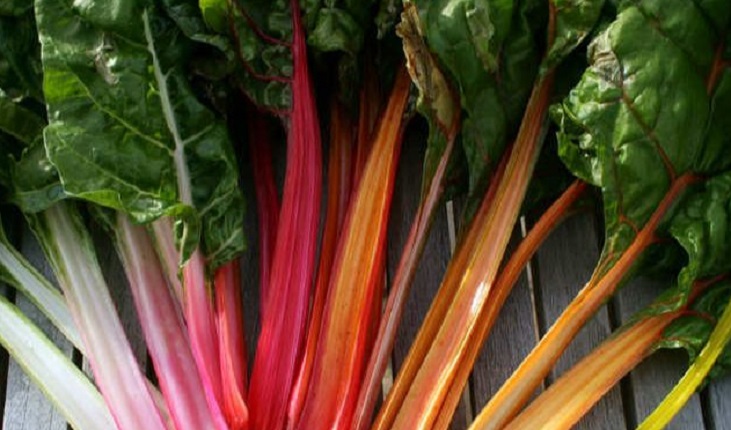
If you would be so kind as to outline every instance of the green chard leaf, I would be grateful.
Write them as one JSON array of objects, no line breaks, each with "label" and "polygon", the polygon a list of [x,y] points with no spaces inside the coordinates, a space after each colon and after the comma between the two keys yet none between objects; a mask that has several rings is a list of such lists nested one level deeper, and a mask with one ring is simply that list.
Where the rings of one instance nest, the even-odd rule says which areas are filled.
[{"label": "green chard leaf", "polygon": [[371,10],[375,0],[360,1],[356,0],[322,0],[320,6],[315,8],[310,7],[311,21],[309,25],[307,44],[318,52],[344,52],[354,59],[362,49],[371,17]]},{"label": "green chard leaf", "polygon": [[559,152],[564,162],[575,175],[601,188],[603,194],[606,237],[602,258],[603,263],[612,264],[630,244],[666,196],[677,179],[686,174],[713,174],[731,166],[729,134],[722,134],[720,108],[728,103],[728,72],[716,83],[717,53],[724,42],[720,35],[728,31],[731,3],[724,0],[689,2],[682,0],[638,0],[622,2],[616,18],[589,46],[590,65],[578,84],[564,101],[552,110],[559,125]]},{"label": "green chard leaf", "polygon": [[322,0],[320,5],[316,7],[312,5],[308,7],[309,12],[304,18],[309,19],[307,44],[315,54],[334,53],[339,53],[336,66],[338,78],[338,90],[340,98],[349,105],[355,106],[358,98],[358,88],[362,87],[363,73],[363,66],[360,54],[363,50],[366,38],[373,20],[372,10],[376,0]]},{"label": "green chard leaf", "polygon": [[[31,97],[42,101],[42,77],[40,55],[40,49],[32,7],[26,7],[21,15],[15,16],[4,16],[0,9],[0,88],[9,98],[18,99],[25,97]],[[22,2],[28,6],[32,6],[32,2]]]},{"label": "green chard leaf", "polygon": [[[278,113],[286,113],[291,106],[292,53],[290,47],[292,32],[290,2],[286,0],[265,1],[261,0],[200,0],[200,5],[209,26],[220,33],[230,33],[240,65],[237,75],[239,86],[259,107]],[[375,0],[360,1],[346,0],[309,0],[301,2],[308,47],[316,54],[338,53],[337,70],[341,92],[344,100],[353,101],[362,75],[359,55],[363,48],[372,16],[371,10]]]},{"label": "green chard leaf", "polygon": [[398,0],[380,0],[378,3],[378,10],[375,17],[375,22],[377,34],[377,38],[380,39],[384,38],[394,27],[402,10],[402,2]]},{"label": "green chard leaf", "polygon": [[128,213],[136,222],[148,222],[165,215],[175,216],[184,260],[199,243],[213,268],[231,259],[244,248],[243,228],[243,200],[239,190],[236,164],[224,123],[196,99],[187,81],[184,68],[192,46],[184,34],[153,2],[139,1],[114,2],[110,1],[82,2],[37,0],[36,12],[43,57],[44,85],[49,121],[44,136],[49,158],[57,168],[66,193]]},{"label": "green chard leaf", "polygon": [[[469,183],[469,196],[465,213],[466,219],[475,210],[484,193],[492,173],[505,149],[517,133],[527,101],[541,65],[542,47],[539,41],[546,38],[546,2],[531,0],[449,0],[427,1],[417,0],[423,33],[429,48],[438,59],[460,96],[463,113],[461,140],[468,167]],[[543,64],[544,70],[558,64],[589,34],[598,18],[604,2],[600,0],[584,1],[568,0],[554,2],[557,12],[556,43]]]},{"label": "green chard leaf", "polygon": [[291,93],[290,82],[293,70],[292,65],[292,54],[289,45],[292,35],[292,26],[288,0],[277,0],[273,1],[263,0],[200,0],[199,4],[206,22],[210,28],[221,33],[229,34],[232,40],[234,51],[240,66],[236,71],[236,78],[238,85],[254,103],[263,108],[275,112],[286,112],[291,105]]},{"label": "green chard leaf", "polygon": [[23,211],[36,212],[47,208],[52,204],[65,197],[55,168],[47,158],[42,135],[46,122],[40,115],[25,107],[17,100],[12,100],[0,90],[0,185],[2,189],[2,201],[18,205]]},{"label": "green chard leaf", "polygon": [[680,244],[686,251],[688,258],[687,264],[681,271],[678,278],[678,285],[688,295],[693,284],[698,280],[711,278],[731,272],[731,207],[731,170],[708,179],[685,198],[669,223],[669,232]]},{"label": "green chard leaf", "polygon": [[36,213],[47,209],[55,203],[68,197],[63,188],[56,169],[48,159],[46,153],[43,140],[37,139],[23,151],[21,156],[9,165],[10,184],[9,188],[10,192],[8,200],[19,207],[26,213]]},{"label": "green chard leaf", "polygon": [[29,11],[33,7],[33,2],[29,0],[0,0],[0,16],[13,16],[13,17],[21,15]]},{"label": "green chard leaf", "polygon": [[556,11],[555,34],[554,40],[542,65],[544,71],[557,65],[581,43],[590,33],[599,17],[604,6],[604,1],[588,0],[553,0],[552,4]]},{"label": "green chard leaf", "polygon": [[[663,338],[658,344],[658,348],[683,349],[688,353],[690,363],[694,362],[707,342],[718,320],[731,299],[731,282],[725,281],[712,286],[697,299],[693,303],[686,314],[673,321],[664,331]],[[727,345],[708,375],[708,379],[714,379],[728,373],[731,368],[731,348]]]},{"label": "green chard leaf", "polygon": [[429,126],[429,132],[425,157],[422,185],[422,196],[426,193],[436,172],[437,167],[447,147],[449,139],[456,139],[460,120],[461,110],[459,98],[426,45],[421,29],[420,19],[416,7],[412,4],[407,4],[403,13],[401,21],[397,28],[397,33],[402,39],[408,69],[418,91],[417,109],[427,119]]},{"label": "green chard leaf", "polygon": [[0,88],[0,132],[3,132],[13,137],[27,146],[37,139],[41,137],[43,128],[46,124],[44,120],[37,114],[9,97]]},{"label": "green chard leaf", "polygon": [[[461,140],[468,167],[469,187],[473,210],[485,190],[490,176],[509,140],[514,137],[537,71],[540,55],[534,37],[542,30],[532,26],[529,17],[542,3],[531,0],[518,1],[510,0],[493,1],[483,0],[414,1],[419,13],[420,29],[430,50],[442,66],[448,79],[452,82],[459,97],[463,111]],[[441,151],[431,151],[438,160]],[[427,158],[427,166],[434,163]]]}]

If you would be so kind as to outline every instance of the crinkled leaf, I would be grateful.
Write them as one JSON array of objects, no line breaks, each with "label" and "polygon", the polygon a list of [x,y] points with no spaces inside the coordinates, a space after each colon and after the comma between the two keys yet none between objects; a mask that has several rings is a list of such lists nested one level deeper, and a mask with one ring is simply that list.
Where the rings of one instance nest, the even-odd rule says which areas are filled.
[{"label": "crinkled leaf", "polygon": [[167,14],[176,24],[187,38],[199,45],[190,59],[187,68],[194,74],[203,76],[207,79],[214,81],[221,80],[230,74],[235,68],[235,56],[229,39],[223,35],[212,32],[207,26],[203,18],[202,12],[197,3],[189,0],[163,0],[164,9]]},{"label": "crinkled leaf", "polygon": [[244,246],[242,223],[243,203],[237,184],[238,178],[234,156],[224,123],[195,98],[186,80],[183,68],[190,46],[179,28],[156,8],[143,1],[78,3],[68,1],[40,0],[35,4],[43,55],[44,87],[50,122],[44,133],[49,158],[57,167],[66,193],[126,212],[139,222],[147,222],[166,214],[178,217],[178,231],[185,257],[197,246],[202,233],[203,251],[214,267],[234,257]]},{"label": "crinkled leaf", "polygon": [[[264,108],[277,112],[287,111],[291,105],[291,89],[289,85],[292,72],[292,56],[289,46],[292,36],[291,15],[289,1],[285,0],[266,1],[260,0],[249,1],[239,0],[201,0],[201,7],[210,26],[219,31],[231,31],[237,56],[242,66],[238,74],[240,86],[255,103]],[[356,92],[352,90],[358,86],[360,71],[358,64],[358,55],[364,45],[366,33],[371,22],[371,11],[374,0],[361,1],[347,0],[311,0],[300,2],[307,34],[307,42],[315,53],[343,52],[337,67],[342,91],[351,93],[345,98],[351,99]],[[228,25],[223,30],[223,10],[227,10]]]},{"label": "crinkled leaf", "polygon": [[536,1],[439,0],[435,1],[415,1],[419,10],[423,33],[429,48],[442,64],[458,91],[464,111],[461,140],[468,164],[470,194],[479,200],[487,184],[490,175],[509,140],[514,137],[521,119],[524,107],[534,81],[540,56],[535,40],[544,30],[533,25],[529,18],[544,3]]},{"label": "crinkled leaf", "polygon": [[375,22],[377,33],[377,38],[381,39],[387,35],[394,27],[402,9],[402,2],[398,0],[380,0],[379,3],[378,10],[375,17]]},{"label": "crinkled leaf", "polygon": [[4,132],[27,145],[41,137],[45,121],[39,116],[8,96],[0,88],[0,132]]},{"label": "crinkled leaf", "polygon": [[549,50],[542,66],[544,70],[556,66],[586,38],[595,26],[604,5],[604,0],[552,0],[553,5],[556,9],[555,36],[554,41]]},{"label": "crinkled leaf", "polygon": [[376,0],[323,0],[321,5],[317,6],[311,5],[307,6],[305,18],[309,21],[307,43],[315,54],[324,53],[340,53],[336,66],[338,77],[338,89],[341,100],[351,105],[355,105],[358,93],[357,88],[361,87],[363,69],[360,56],[372,21],[371,11]]},{"label": "crinkled leaf", "polygon": [[9,97],[14,99],[28,96],[42,100],[40,50],[33,12],[32,10],[28,10],[23,15],[14,17],[6,17],[0,16],[0,87]]},{"label": "crinkled leaf", "polygon": [[237,78],[240,87],[257,105],[270,110],[279,112],[288,110],[291,105],[291,89],[289,83],[292,73],[292,55],[288,45],[291,41],[292,31],[291,16],[289,10],[289,1],[285,0],[199,0],[206,21],[211,28],[222,33],[230,33],[236,57],[242,67],[237,72]]},{"label": "crinkled leaf", "polygon": [[561,127],[559,141],[561,157],[574,174],[600,187],[603,191],[606,237],[603,258],[613,260],[633,241],[637,230],[644,225],[669,190],[672,180],[687,172],[707,173],[727,167],[731,162],[728,137],[714,131],[721,116],[713,113],[712,100],[727,97],[725,87],[714,86],[710,96],[706,87],[714,67],[714,56],[721,42],[719,28],[727,28],[731,4],[724,0],[689,2],[682,0],[645,0],[624,3],[618,17],[590,45],[590,65],[580,82],[554,113]]},{"label": "crinkled leaf", "polygon": [[197,4],[188,0],[162,0],[167,14],[176,24],[185,36],[197,42],[204,43],[216,48],[222,52],[232,55],[230,44],[226,38],[220,35],[211,33],[207,27],[200,9]]},{"label": "crinkled leaf", "polygon": [[4,202],[9,199],[8,196],[11,185],[11,179],[10,170],[15,156],[19,155],[20,149],[17,141],[10,136],[0,133],[0,202]]},{"label": "crinkled leaf", "polygon": [[0,16],[18,16],[24,14],[32,8],[33,4],[33,0],[0,0]]},{"label": "crinkled leaf", "polygon": [[[694,302],[689,312],[675,320],[664,330],[663,339],[658,343],[659,348],[684,349],[689,353],[690,362],[694,361],[706,343],[718,320],[731,299],[731,283],[723,282],[712,287]],[[726,374],[731,368],[731,348],[727,344],[708,376],[710,380]]]},{"label": "crinkled leaf", "polygon": [[324,0],[322,6],[313,12],[313,24],[308,32],[307,43],[314,49],[321,52],[331,52],[335,51],[344,52],[354,57],[358,55],[364,44],[366,32],[370,23],[371,14],[370,13],[374,0],[361,1],[357,0]]},{"label": "crinkled leaf", "polygon": [[455,139],[460,118],[461,110],[458,97],[426,45],[422,34],[419,16],[413,4],[407,4],[403,13],[401,22],[397,28],[397,33],[402,39],[409,72],[418,92],[417,108],[429,123],[429,133],[425,158],[422,185],[422,194],[427,190],[445,150],[449,139]]},{"label": "crinkled leaf", "polygon": [[42,139],[38,139],[25,149],[19,159],[11,164],[10,169],[11,183],[9,200],[20,208],[24,213],[36,213],[47,209],[55,203],[67,197],[59,179],[57,170],[48,159]]},{"label": "crinkled leaf", "polygon": [[0,185],[3,189],[3,201],[9,201],[19,206],[25,211],[35,211],[44,209],[64,196],[55,169],[47,159],[43,142],[42,135],[46,122],[41,116],[23,106],[19,101],[10,99],[0,89]]},{"label": "crinkled leaf", "polygon": [[679,286],[687,292],[696,280],[714,277],[731,271],[731,204],[731,172],[726,172],[709,179],[683,201],[682,205],[672,219],[669,228],[670,233],[684,248],[688,256],[688,264],[681,270],[678,281]]}]

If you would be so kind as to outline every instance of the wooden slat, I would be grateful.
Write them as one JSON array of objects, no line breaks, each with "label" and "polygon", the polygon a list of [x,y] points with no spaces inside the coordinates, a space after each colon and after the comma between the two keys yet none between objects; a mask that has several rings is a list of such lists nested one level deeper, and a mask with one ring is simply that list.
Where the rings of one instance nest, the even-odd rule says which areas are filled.
[{"label": "wooden slat", "polygon": [[[653,356],[649,357],[630,374],[628,381],[632,393],[627,406],[633,426],[642,421],[660,402],[683,374],[684,369],[687,365],[687,355],[678,351],[658,351]],[[647,279],[637,279],[628,283],[617,295],[617,312],[622,321],[626,321],[635,313],[651,302],[663,288],[667,286],[667,282],[652,281]],[[699,395],[694,395],[683,409],[669,425],[667,429],[688,430],[700,430],[704,428]]]},{"label": "wooden slat", "polygon": [[[542,332],[551,325],[590,277],[591,273],[599,258],[598,241],[593,217],[589,214],[583,213],[569,219],[553,233],[536,255],[536,291],[540,300],[539,313],[539,324]],[[584,327],[565,352],[548,378],[548,383],[559,376],[603,341],[611,331],[607,310],[603,307],[592,320]],[[626,428],[624,416],[622,412],[622,401],[619,387],[615,387],[577,424],[577,428],[592,429],[602,428],[611,429]]]},{"label": "wooden slat", "polygon": [[711,425],[709,430],[731,430],[731,377],[726,377],[712,383],[707,389],[708,402],[703,406],[707,406],[704,411],[707,416],[707,420]]}]

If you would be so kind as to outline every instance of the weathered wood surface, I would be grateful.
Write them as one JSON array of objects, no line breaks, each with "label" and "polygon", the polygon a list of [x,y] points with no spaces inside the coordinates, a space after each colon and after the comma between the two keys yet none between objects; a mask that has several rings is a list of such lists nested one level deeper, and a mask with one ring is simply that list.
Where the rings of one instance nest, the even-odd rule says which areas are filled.
[{"label": "weathered wood surface", "polygon": [[[453,424],[454,429],[464,428],[508,376],[589,277],[599,252],[601,235],[594,215],[586,213],[570,219],[555,232],[536,256],[509,298],[493,331],[482,351]],[[681,375],[685,359],[682,353],[658,353],[640,366],[611,391],[577,427],[584,429],[613,429],[634,428],[658,403]],[[400,366],[436,291],[450,256],[455,234],[452,204],[439,210],[415,281],[393,356],[393,373]],[[64,429],[67,425],[11,359],[6,363],[0,358],[0,374],[4,378],[3,430],[29,430]],[[587,325],[560,361],[556,370],[546,379],[548,384],[595,346],[612,330],[653,297],[662,285],[640,279],[629,285]],[[390,241],[387,254],[387,277],[393,273],[418,200],[423,147],[416,142],[404,146],[401,168],[398,174],[389,227]],[[731,379],[715,383],[694,397],[671,425],[672,429],[731,430]],[[134,310],[124,282],[120,282],[122,272],[113,251],[97,232],[102,250],[99,254],[118,306],[125,318],[125,326],[141,365],[149,369],[139,326],[134,320]],[[246,224],[250,235],[250,251],[242,260],[247,332],[257,333],[256,219],[254,203],[250,201]],[[16,303],[30,314],[70,357],[73,350],[22,297],[15,297]],[[21,249],[45,275],[49,272],[31,235],[25,230],[20,241]],[[523,228],[516,226],[514,242],[531,223],[524,220]],[[243,165],[244,184],[250,184],[250,166]],[[256,343],[251,336],[247,342],[251,351]],[[254,195],[250,185],[245,185],[247,196]]]}]

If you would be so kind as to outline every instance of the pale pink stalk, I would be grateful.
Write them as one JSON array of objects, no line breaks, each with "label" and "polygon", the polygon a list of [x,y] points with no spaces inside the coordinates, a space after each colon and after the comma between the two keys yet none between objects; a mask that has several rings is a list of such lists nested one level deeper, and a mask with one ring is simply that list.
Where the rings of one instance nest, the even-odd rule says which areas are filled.
[{"label": "pale pink stalk", "polygon": [[145,228],[133,225],[127,216],[118,214],[116,236],[120,254],[131,289],[140,322],[159,383],[176,429],[183,430],[215,429],[222,430],[228,429],[216,402],[207,402],[202,381],[197,372],[184,324],[176,308],[175,300],[163,275],[161,266]]}]

